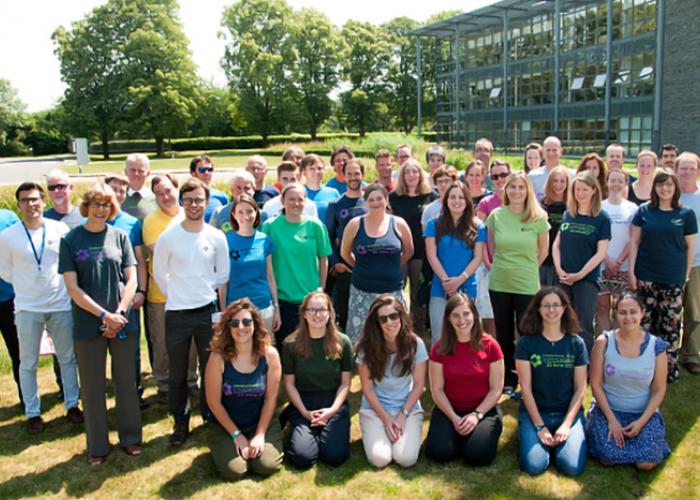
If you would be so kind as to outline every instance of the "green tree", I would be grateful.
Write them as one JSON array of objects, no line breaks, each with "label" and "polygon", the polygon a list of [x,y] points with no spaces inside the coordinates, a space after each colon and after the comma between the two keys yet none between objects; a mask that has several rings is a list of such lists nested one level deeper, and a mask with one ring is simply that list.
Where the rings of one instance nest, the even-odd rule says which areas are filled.
[{"label": "green tree", "polygon": [[343,46],[338,30],[328,17],[314,9],[302,9],[294,15],[290,41],[296,53],[296,64],[293,65],[291,74],[295,92],[295,100],[300,106],[302,124],[315,140],[319,128],[331,114],[331,99],[329,95],[338,83],[340,54]]},{"label": "green tree", "polygon": [[386,79],[386,101],[390,115],[395,126],[399,126],[405,134],[409,133],[416,124],[417,120],[417,108],[416,49],[415,38],[409,36],[409,32],[419,26],[418,22],[406,17],[398,17],[382,25],[381,29],[386,31],[391,45],[391,57]]},{"label": "green tree", "polygon": [[189,135],[193,137],[208,136],[228,136],[233,135],[242,129],[244,125],[239,109],[239,101],[238,96],[234,94],[227,88],[222,88],[210,83],[202,83],[200,87],[201,103],[198,107],[194,116],[194,120],[190,127]]},{"label": "green tree", "polygon": [[26,117],[24,113],[25,105],[20,99],[16,91],[8,80],[0,78],[0,154],[8,156],[12,156],[26,153],[28,150],[21,140],[23,136],[22,129],[26,121]]},{"label": "green tree", "polygon": [[222,24],[225,31],[223,35],[226,42],[225,53],[222,63],[232,91],[240,96],[240,109],[249,131],[259,133],[265,141],[268,136],[276,132],[287,132],[294,120],[294,107],[291,95],[290,74],[296,63],[296,55],[290,42],[292,10],[284,0],[240,0],[224,10]]}]

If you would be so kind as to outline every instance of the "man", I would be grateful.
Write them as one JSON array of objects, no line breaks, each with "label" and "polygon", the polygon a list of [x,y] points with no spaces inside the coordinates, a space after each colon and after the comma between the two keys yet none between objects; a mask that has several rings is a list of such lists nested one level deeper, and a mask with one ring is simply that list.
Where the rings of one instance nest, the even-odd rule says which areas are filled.
[{"label": "man", "polygon": [[224,192],[210,186],[213,177],[214,167],[210,157],[206,155],[199,155],[192,159],[189,167],[191,176],[202,181],[208,189],[210,194],[209,199],[209,203],[205,211],[205,222],[208,222],[216,209],[225,205],[229,202],[228,198]]},{"label": "man", "polygon": [[[155,246],[153,262],[153,274],[157,284],[166,297],[165,313],[166,333],[165,337],[169,363],[169,409],[175,420],[174,430],[170,437],[171,446],[181,446],[189,436],[189,417],[190,411],[186,383],[189,352],[193,338],[197,346],[200,373],[204,375],[212,333],[212,324],[218,288],[229,280],[229,259],[226,239],[223,233],[204,222],[205,209],[209,202],[209,190],[205,183],[192,177],[184,183],[180,190],[180,201],[184,208],[185,218],[182,222],[172,225],[162,233]],[[203,382],[200,397],[200,410],[205,420],[209,414]]]},{"label": "man", "polygon": [[51,199],[53,204],[53,208],[46,210],[43,215],[46,218],[57,221],[61,221],[71,229],[83,223],[83,218],[77,206],[72,205],[71,194],[74,189],[74,184],[70,181],[68,176],[65,172],[56,169],[47,174],[47,186],[48,194]]},{"label": "man", "polygon": [[[20,362],[19,349],[19,344],[15,322],[14,305],[14,299],[15,295],[11,284],[1,279],[0,280],[0,329],[9,355],[11,360],[13,374],[18,390],[19,402],[23,404],[19,373]],[[13,211],[5,209],[0,209],[0,232],[1,232],[20,221],[17,216]]]},{"label": "man", "polygon": [[315,205],[317,210],[318,217],[325,225],[327,208],[330,202],[339,198],[340,194],[336,189],[321,185],[324,176],[325,166],[323,160],[319,155],[313,154],[309,154],[304,157],[301,162],[301,171],[305,180],[305,186],[307,194],[307,199],[312,201]]},{"label": "man", "polygon": [[366,214],[368,210],[366,203],[362,196],[364,169],[363,163],[358,159],[353,158],[345,162],[343,166],[343,175],[346,181],[347,190],[340,198],[330,203],[327,212],[327,224],[332,251],[329,264],[329,274],[332,280],[332,285],[327,287],[331,292],[333,303],[336,313],[336,321],[344,330],[347,320],[352,268],[340,257],[340,250],[343,233],[347,224],[352,218]]},{"label": "man", "polygon": [[255,186],[254,199],[260,209],[269,200],[280,194],[278,190],[273,186],[265,184],[265,179],[267,175],[267,171],[268,167],[265,159],[259,155],[254,155],[249,158],[245,168],[255,179]]},{"label": "man", "polygon": [[255,192],[255,179],[250,173],[241,169],[237,169],[233,174],[230,181],[231,202],[222,207],[216,209],[209,221],[209,224],[227,233],[233,229],[230,220],[233,203],[236,197],[243,194],[253,197]]},{"label": "man", "polygon": [[399,169],[408,159],[412,158],[412,146],[407,144],[402,144],[397,147],[396,154],[396,158]]},{"label": "man", "polygon": [[[277,168],[278,181],[282,191],[289,183],[297,183],[300,178],[299,170],[295,163],[287,161],[280,164]],[[283,209],[281,195],[279,195],[265,203],[262,209],[261,217],[263,222],[269,219],[273,219],[281,214]],[[313,217],[318,217],[316,206],[310,199],[304,199],[304,214]]]},{"label": "man", "polygon": [[390,192],[395,188],[396,183],[396,179],[394,179],[393,162],[393,158],[390,152],[386,149],[379,149],[375,155],[375,167],[377,174],[377,178],[374,182],[384,186],[387,191]]},{"label": "man", "polygon": [[674,145],[669,143],[662,146],[660,154],[661,166],[671,171],[675,171],[677,163],[676,162],[679,152],[678,148]]},{"label": "man", "polygon": [[39,184],[26,182],[17,187],[16,198],[21,215],[21,223],[13,225],[0,234],[0,278],[12,283],[15,291],[15,315],[19,341],[20,363],[20,382],[27,419],[27,431],[31,434],[41,433],[44,428],[37,386],[37,368],[42,334],[45,328],[52,338],[61,369],[65,406],[68,420],[73,423],[83,423],[83,413],[78,407],[79,388],[76,359],[73,348],[73,322],[70,299],[67,293],[62,276],[58,274],[59,242],[70,231],[64,223],[44,218],[44,190]]},{"label": "man", "polygon": [[[538,201],[544,197],[544,187],[547,179],[552,169],[561,164],[561,158],[563,154],[563,150],[559,138],[552,136],[548,136],[543,143],[543,152],[545,165],[530,171],[528,175],[532,183]],[[567,169],[571,178],[575,174],[571,169]]]},{"label": "man", "polygon": [[624,162],[624,147],[620,144],[610,144],[606,149],[605,157],[605,161],[608,171],[615,169],[622,169]]},{"label": "man", "polygon": [[[700,245],[696,245],[694,257],[689,280],[685,287],[683,307],[684,311],[683,332],[682,344],[679,361],[691,374],[700,375]],[[700,190],[698,190],[697,181],[698,170],[700,166],[700,158],[694,153],[684,152],[676,159],[676,169],[680,184],[681,192],[680,200],[682,205],[692,209],[697,217],[700,221]]]},{"label": "man", "polygon": [[124,172],[128,180],[128,187],[125,199],[121,207],[124,212],[135,217],[141,221],[156,209],[156,204],[154,195],[150,189],[144,185],[150,173],[150,160],[146,155],[139,153],[135,153],[127,156],[125,164]]},{"label": "man", "polygon": [[336,176],[332,178],[326,183],[326,187],[336,189],[341,195],[344,194],[347,188],[343,174],[343,166],[346,161],[354,157],[354,154],[351,149],[347,146],[342,145],[335,148],[332,152],[330,158],[330,162],[336,172]]},{"label": "man", "polygon": [[296,164],[301,169],[301,164],[303,157],[304,159],[305,154],[302,148],[298,146],[292,146],[287,149],[284,153],[282,157],[282,161],[290,161]]},{"label": "man", "polygon": [[[152,368],[157,388],[156,401],[160,404],[168,404],[168,394],[169,364],[165,338],[165,310],[166,298],[153,278],[153,258],[148,261],[148,280],[146,310],[146,326],[151,338],[153,346],[153,355]],[[154,248],[158,239],[165,230],[173,224],[179,224],[184,218],[184,212],[178,203],[178,180],[170,174],[163,174],[152,177],[151,188],[154,194],[158,208],[143,220],[143,242],[150,256],[153,256]],[[190,354],[187,380],[188,392],[192,396],[198,392],[197,383],[197,354],[196,347],[193,342],[190,349]]]}]

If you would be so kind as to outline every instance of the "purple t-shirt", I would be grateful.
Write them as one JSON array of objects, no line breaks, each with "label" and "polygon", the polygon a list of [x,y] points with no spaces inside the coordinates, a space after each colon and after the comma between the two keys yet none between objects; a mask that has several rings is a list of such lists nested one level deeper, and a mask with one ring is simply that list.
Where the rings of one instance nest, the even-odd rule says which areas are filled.
[{"label": "purple t-shirt", "polygon": [[[502,201],[495,192],[494,193],[485,197],[478,203],[477,208],[477,212],[483,212],[487,218],[492,211],[502,206]],[[486,246],[486,251],[488,255],[489,260],[492,261],[493,257],[487,245]],[[487,230],[488,233],[488,227]]]}]

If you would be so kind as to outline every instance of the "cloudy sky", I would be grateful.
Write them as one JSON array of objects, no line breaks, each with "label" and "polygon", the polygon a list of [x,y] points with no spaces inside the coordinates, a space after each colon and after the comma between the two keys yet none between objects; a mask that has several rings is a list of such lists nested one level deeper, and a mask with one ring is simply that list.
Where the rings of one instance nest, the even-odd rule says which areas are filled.
[{"label": "cloudy sky", "polygon": [[[0,19],[0,78],[8,79],[30,112],[50,108],[63,93],[64,87],[61,81],[58,61],[53,52],[52,33],[58,26],[68,27],[70,23],[83,17],[96,6],[103,4],[105,0],[22,0],[5,3]],[[286,0],[293,8],[312,7],[326,13],[333,22],[340,26],[348,19],[367,21],[378,24],[399,16],[404,16],[422,21],[434,14],[446,10],[469,11],[494,2],[491,0],[432,0],[428,2],[357,0],[346,2],[315,0]],[[201,77],[222,85],[226,80],[218,64],[224,52],[223,42],[217,38],[221,14],[225,6],[232,4],[234,0],[180,0],[180,18],[190,42],[190,48]]]}]

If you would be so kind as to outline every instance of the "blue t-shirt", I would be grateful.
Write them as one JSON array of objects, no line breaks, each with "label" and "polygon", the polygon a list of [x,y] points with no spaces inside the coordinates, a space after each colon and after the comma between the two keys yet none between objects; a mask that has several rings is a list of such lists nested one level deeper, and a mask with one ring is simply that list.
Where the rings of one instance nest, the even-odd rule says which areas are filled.
[{"label": "blue t-shirt", "polygon": [[317,208],[317,215],[320,220],[325,223],[326,221],[326,214],[327,208],[330,202],[337,199],[341,196],[337,190],[333,188],[321,186],[318,190],[312,190],[309,186],[305,186],[307,194],[307,198],[314,202]]},{"label": "blue t-shirt", "polygon": [[[403,407],[410,393],[413,389],[413,374],[411,370],[405,375],[400,375],[400,366],[394,366],[396,359],[396,353],[391,353],[388,358],[383,377],[380,381],[372,380],[374,391],[383,409],[390,413],[398,413]],[[416,336],[417,343],[415,357],[413,366],[428,361],[428,354],[425,346],[423,340]],[[360,409],[372,409],[363,392]],[[358,350],[356,362],[359,365],[364,365],[364,357],[362,352]],[[419,399],[413,409],[422,410],[420,400]]]},{"label": "blue t-shirt", "polygon": [[[530,361],[532,392],[539,412],[566,412],[568,408],[574,393],[574,371],[575,367],[588,365],[589,359],[585,343],[581,337],[574,335],[566,335],[560,340],[553,343],[541,335],[522,335],[517,343],[515,353],[515,360]],[[521,411],[525,411],[524,404],[521,404]]]},{"label": "blue t-shirt", "polygon": [[[438,241],[437,236],[437,226],[439,219],[429,219],[422,237],[426,238],[436,238],[437,256],[448,277],[457,277],[464,271],[473,258],[473,249],[466,242],[451,235],[443,235]],[[475,298],[477,293],[477,285],[475,273],[473,274],[460,286],[460,290],[468,294],[471,298]],[[431,296],[438,297],[445,297],[445,292],[441,280],[434,276],[431,286]],[[487,239],[486,229],[483,223],[477,220],[478,233],[475,243],[484,243]]]},{"label": "blue t-shirt", "polygon": [[637,211],[632,220],[632,224],[641,228],[641,235],[635,267],[635,272],[637,279],[670,285],[684,285],[687,262],[686,258],[687,252],[684,236],[697,233],[697,221],[694,212],[690,209],[682,206],[676,209],[667,211],[651,207],[649,203],[644,203]]},{"label": "blue t-shirt", "polygon": [[[14,212],[6,209],[0,209],[0,232],[20,221]],[[1,279],[0,280],[0,302],[5,302],[14,298],[15,294],[11,284]]]},{"label": "blue t-shirt", "polygon": [[[568,273],[575,273],[581,270],[590,259],[597,251],[597,245],[600,240],[611,240],[611,223],[608,214],[603,210],[595,217],[578,214],[573,217],[568,210],[564,212],[559,230],[560,244],[561,268]],[[600,264],[582,279],[596,283],[600,280]]]},{"label": "blue t-shirt", "polygon": [[248,297],[259,310],[269,307],[272,302],[266,271],[266,258],[275,251],[275,246],[270,237],[264,233],[257,231],[251,236],[242,236],[233,231],[226,233],[230,262],[230,271],[226,303],[227,305],[242,297]]},{"label": "blue t-shirt", "polygon": [[333,253],[329,258],[329,268],[338,263],[345,263],[340,256],[340,249],[343,233],[348,222],[353,218],[357,216],[365,215],[368,211],[366,202],[361,196],[357,198],[352,198],[344,194],[336,200],[330,202],[327,208],[325,222],[328,229],[328,233]]},{"label": "blue t-shirt", "polygon": [[129,237],[132,247],[143,246],[142,233],[142,224],[137,218],[123,211],[120,211],[113,221],[107,221],[108,224],[123,230]]}]

